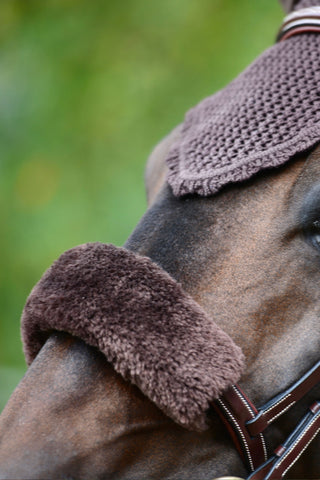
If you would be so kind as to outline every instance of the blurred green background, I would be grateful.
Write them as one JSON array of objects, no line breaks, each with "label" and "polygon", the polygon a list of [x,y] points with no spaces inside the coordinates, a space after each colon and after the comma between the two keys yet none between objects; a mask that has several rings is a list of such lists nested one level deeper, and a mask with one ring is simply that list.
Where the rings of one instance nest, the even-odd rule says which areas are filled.
[{"label": "blurred green background", "polygon": [[177,124],[181,122],[186,110],[227,83],[273,41],[283,13],[276,0],[93,0],[0,0],[0,203],[1,207],[0,332],[0,410],[25,371],[19,329],[20,316],[26,297],[43,272],[61,252],[73,246],[89,241],[113,242],[117,245],[123,244],[146,208],[143,180],[144,164],[153,146]]}]

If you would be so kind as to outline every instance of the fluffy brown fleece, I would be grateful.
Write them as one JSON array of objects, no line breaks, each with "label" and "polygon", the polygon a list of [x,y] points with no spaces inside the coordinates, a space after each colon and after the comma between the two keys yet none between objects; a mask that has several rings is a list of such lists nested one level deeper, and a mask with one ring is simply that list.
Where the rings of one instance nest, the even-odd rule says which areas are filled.
[{"label": "fluffy brown fleece", "polygon": [[67,332],[98,348],[124,378],[135,384],[171,418],[187,428],[201,430],[206,428],[206,412],[210,401],[220,396],[227,387],[238,381],[243,367],[243,354],[228,335],[222,331],[191,297],[185,293],[179,284],[149,259],[112,245],[94,243],[81,245],[66,252],[50,267],[32,291],[27,301],[22,317],[22,334],[27,362],[31,363],[52,331],[57,330]]}]

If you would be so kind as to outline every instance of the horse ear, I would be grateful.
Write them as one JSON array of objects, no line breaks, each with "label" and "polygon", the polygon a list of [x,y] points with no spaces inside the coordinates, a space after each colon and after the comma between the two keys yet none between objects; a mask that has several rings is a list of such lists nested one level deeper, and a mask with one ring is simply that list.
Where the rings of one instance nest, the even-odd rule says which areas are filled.
[{"label": "horse ear", "polygon": [[286,13],[290,13],[293,9],[296,3],[298,3],[297,0],[280,0],[280,2],[282,6]]},{"label": "horse ear", "polygon": [[313,6],[319,6],[320,2],[317,0],[280,0],[280,2],[286,13],[290,13],[291,11]]}]

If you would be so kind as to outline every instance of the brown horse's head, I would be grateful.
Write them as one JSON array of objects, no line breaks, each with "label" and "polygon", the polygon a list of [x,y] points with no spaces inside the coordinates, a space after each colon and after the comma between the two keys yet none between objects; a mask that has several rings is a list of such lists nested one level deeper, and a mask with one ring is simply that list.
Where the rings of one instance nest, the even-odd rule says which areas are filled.
[{"label": "brown horse's head", "polygon": [[[320,148],[316,147],[292,158],[287,164],[276,169],[266,170],[243,182],[226,186],[213,196],[201,197],[192,194],[179,198],[175,197],[166,182],[165,158],[171,145],[181,137],[180,126],[156,148],[147,165],[146,184],[149,203],[148,210],[125,245],[127,249],[149,257],[178,281],[206,312],[242,349],[246,358],[246,369],[240,384],[256,404],[261,404],[290,385],[318,360],[320,340]],[[246,471],[219,419],[213,412],[208,411],[209,429],[203,432],[190,431],[174,423],[134,386],[117,374],[100,352],[68,334],[53,332],[10,399],[0,418],[0,479],[52,478],[77,479],[210,479],[224,474],[246,476]],[[309,404],[307,397],[276,426],[271,426],[267,439],[271,449],[283,440]],[[292,472],[292,478],[319,478],[320,470],[318,456],[319,440],[315,440],[307,454],[298,461]],[[312,394],[315,398],[319,393],[316,388]]]}]

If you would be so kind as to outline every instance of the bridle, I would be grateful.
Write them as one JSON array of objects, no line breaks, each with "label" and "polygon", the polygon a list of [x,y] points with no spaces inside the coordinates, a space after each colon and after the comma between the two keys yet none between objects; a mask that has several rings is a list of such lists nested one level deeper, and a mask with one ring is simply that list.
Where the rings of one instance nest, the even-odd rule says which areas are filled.
[{"label": "bridle", "polygon": [[284,19],[278,34],[277,37],[277,42],[282,41],[287,39],[295,35],[303,33],[320,33],[320,7],[316,6],[298,10],[287,15]]},{"label": "bridle", "polygon": [[283,444],[279,445],[270,457],[268,457],[264,433],[267,428],[290,409],[320,382],[320,360],[312,368],[295,383],[285,391],[270,400],[260,408],[256,408],[238,385],[233,385],[225,392],[223,396],[214,402],[213,406],[226,426],[243,461],[251,473],[246,480],[273,480],[283,478],[307,448],[320,431],[320,400],[315,400],[309,408],[307,412]]}]

